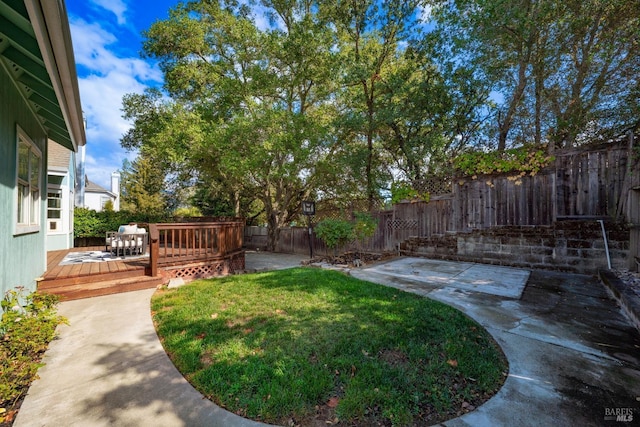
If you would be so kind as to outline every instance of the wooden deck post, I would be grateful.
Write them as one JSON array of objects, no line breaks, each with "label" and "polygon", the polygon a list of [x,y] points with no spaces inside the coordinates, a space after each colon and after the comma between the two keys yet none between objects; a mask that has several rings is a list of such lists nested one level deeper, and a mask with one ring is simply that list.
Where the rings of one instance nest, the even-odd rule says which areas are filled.
[{"label": "wooden deck post", "polygon": [[150,276],[155,277],[158,275],[158,269],[159,247],[159,234],[157,224],[149,224],[150,236],[150,247],[149,251],[150,257]]}]

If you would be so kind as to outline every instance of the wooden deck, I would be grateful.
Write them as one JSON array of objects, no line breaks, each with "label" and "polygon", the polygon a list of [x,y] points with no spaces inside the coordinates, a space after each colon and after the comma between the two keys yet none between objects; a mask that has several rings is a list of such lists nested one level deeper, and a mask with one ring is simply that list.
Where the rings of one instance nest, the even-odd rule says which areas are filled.
[{"label": "wooden deck", "polygon": [[156,287],[165,280],[160,277],[152,277],[145,275],[149,265],[149,258],[140,258],[92,263],[82,263],[70,265],[60,265],[65,256],[71,252],[97,250],[104,250],[104,247],[89,247],[85,248],[74,248],[69,250],[49,251],[47,258],[47,270],[39,284],[37,290],[58,295],[64,300],[77,299]]},{"label": "wooden deck", "polygon": [[46,272],[38,283],[38,290],[58,295],[64,300],[84,298],[156,287],[161,284],[169,282],[173,278],[188,281],[193,279],[226,275],[244,271],[245,265],[244,251],[242,251],[244,219],[205,222],[148,224],[150,233],[149,258],[135,258],[103,262],[91,262],[68,265],[59,265],[69,252],[90,251],[103,251],[104,247],[88,247],[49,252]]},{"label": "wooden deck", "polygon": [[60,264],[67,254],[72,252],[95,251],[104,251],[104,247],[87,247],[85,248],[75,248],[67,250],[50,251],[47,255],[47,271],[43,277],[46,280],[51,280],[61,278],[79,277],[100,274],[115,273],[115,272],[144,270],[148,263],[148,258],[140,258],[129,260],[122,260],[94,263],[85,263],[61,266]]}]

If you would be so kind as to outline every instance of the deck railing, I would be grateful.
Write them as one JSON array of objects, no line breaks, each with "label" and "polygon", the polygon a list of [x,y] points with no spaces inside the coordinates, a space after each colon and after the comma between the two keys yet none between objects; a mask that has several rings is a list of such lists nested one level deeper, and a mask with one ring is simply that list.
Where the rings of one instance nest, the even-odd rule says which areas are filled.
[{"label": "deck railing", "polygon": [[159,267],[199,262],[224,258],[232,255],[242,249],[243,239],[244,221],[228,221],[224,222],[162,223],[149,224],[150,242],[150,276],[157,276]]}]

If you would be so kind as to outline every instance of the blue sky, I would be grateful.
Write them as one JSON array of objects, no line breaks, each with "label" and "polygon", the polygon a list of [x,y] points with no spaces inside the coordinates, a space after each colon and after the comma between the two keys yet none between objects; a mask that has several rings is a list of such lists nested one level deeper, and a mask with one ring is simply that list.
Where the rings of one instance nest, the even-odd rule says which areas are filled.
[{"label": "blue sky", "polygon": [[162,74],[155,64],[140,57],[142,38],[141,32],[149,28],[154,21],[167,18],[169,9],[177,4],[179,0],[66,0],[66,4],[71,30],[78,75],[81,100],[87,124],[86,173],[90,180],[109,189],[111,173],[121,168],[123,159],[136,157],[134,153],[127,153],[120,145],[120,139],[130,126],[122,117],[122,97],[127,93],[141,93],[145,88],[162,85]]}]

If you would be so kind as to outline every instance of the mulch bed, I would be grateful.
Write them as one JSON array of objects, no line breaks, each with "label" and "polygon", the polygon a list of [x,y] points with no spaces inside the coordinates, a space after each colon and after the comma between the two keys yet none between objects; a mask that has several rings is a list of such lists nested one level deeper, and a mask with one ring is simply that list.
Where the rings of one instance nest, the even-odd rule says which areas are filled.
[{"label": "mulch bed", "polygon": [[305,265],[320,264],[324,263],[332,265],[338,265],[352,267],[357,267],[376,262],[388,260],[396,256],[396,253],[387,252],[381,253],[359,252],[345,252],[339,255],[333,256],[328,255],[324,256],[316,256],[310,260],[306,260],[302,262]]}]

